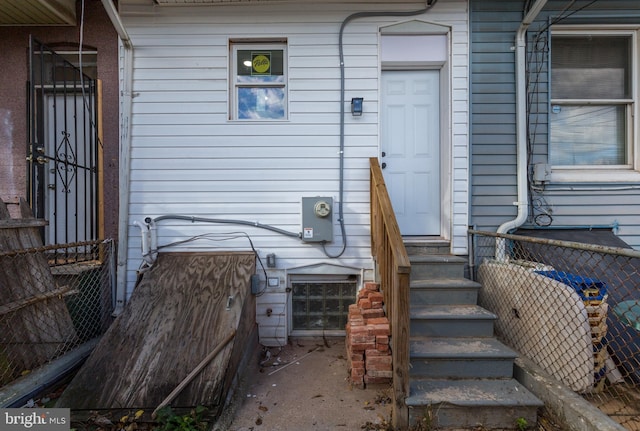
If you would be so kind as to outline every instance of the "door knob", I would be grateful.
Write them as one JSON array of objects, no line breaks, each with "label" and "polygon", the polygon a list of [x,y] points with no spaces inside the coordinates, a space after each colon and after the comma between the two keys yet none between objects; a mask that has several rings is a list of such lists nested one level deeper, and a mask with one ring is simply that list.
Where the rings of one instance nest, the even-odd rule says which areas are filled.
[{"label": "door knob", "polygon": [[386,163],[383,162],[381,165],[381,168],[384,169],[386,168]]},{"label": "door knob", "polygon": [[383,157],[387,156],[386,155],[386,152],[382,152],[381,155]]}]

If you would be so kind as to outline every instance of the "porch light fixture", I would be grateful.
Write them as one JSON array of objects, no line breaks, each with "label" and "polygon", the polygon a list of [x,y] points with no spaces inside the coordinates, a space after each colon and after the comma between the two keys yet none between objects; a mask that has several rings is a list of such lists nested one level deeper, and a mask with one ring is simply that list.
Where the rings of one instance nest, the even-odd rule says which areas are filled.
[{"label": "porch light fixture", "polygon": [[361,116],[363,112],[363,98],[352,98],[351,101],[351,112],[353,116]]}]

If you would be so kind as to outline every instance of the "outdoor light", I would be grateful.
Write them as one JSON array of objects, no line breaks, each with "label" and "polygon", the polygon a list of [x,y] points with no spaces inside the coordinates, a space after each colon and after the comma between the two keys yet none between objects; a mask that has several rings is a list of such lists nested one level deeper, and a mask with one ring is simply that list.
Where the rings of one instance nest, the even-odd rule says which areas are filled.
[{"label": "outdoor light", "polygon": [[352,98],[351,101],[351,112],[353,116],[361,116],[363,112],[363,98]]}]

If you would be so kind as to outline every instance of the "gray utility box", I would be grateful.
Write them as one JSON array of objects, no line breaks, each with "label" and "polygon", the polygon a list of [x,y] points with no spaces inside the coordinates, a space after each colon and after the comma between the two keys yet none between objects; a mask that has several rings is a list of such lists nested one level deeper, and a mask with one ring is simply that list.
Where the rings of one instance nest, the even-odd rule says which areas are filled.
[{"label": "gray utility box", "polygon": [[333,224],[332,220],[333,208],[333,199],[330,197],[302,197],[302,240],[305,242],[331,242],[333,239]]}]

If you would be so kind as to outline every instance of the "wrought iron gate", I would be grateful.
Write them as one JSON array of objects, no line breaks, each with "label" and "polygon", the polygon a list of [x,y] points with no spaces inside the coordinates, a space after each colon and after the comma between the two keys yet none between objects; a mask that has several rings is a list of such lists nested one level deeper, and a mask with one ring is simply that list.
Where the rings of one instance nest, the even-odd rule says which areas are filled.
[{"label": "wrought iron gate", "polygon": [[98,158],[99,150],[96,81],[82,72],[82,61],[79,68],[57,53],[33,38],[30,42],[30,76],[27,113],[29,128],[28,157],[29,201],[36,217],[50,221],[42,233],[45,244],[71,243],[98,239]]}]

